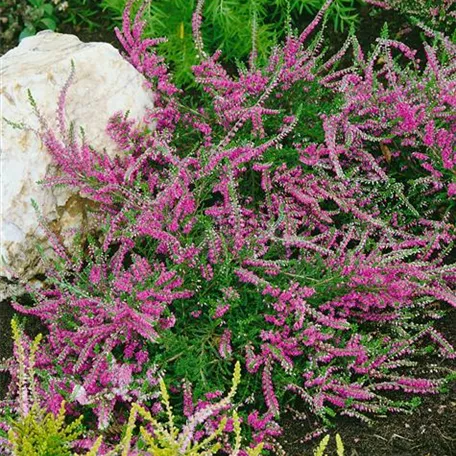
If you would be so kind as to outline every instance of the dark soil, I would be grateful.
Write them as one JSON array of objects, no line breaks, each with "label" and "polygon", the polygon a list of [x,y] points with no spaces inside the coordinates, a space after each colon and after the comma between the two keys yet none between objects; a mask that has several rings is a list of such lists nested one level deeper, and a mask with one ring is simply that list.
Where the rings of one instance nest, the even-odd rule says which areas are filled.
[{"label": "dark soil", "polygon": [[[1,330],[0,335],[0,365],[5,358],[9,358],[12,353],[12,346],[11,331],[10,322],[14,314],[14,310],[10,305],[8,301],[0,302],[0,326]],[[3,398],[6,392],[9,380],[9,376],[5,373],[0,372],[0,400]]]},{"label": "dark soil", "polygon": [[[115,34],[113,26],[110,24],[106,24],[106,26],[95,30],[90,30],[82,29],[76,25],[76,27],[69,24],[62,24],[57,31],[59,33],[72,34],[77,36],[83,42],[103,42],[111,44],[118,49],[121,50],[122,48]],[[0,41],[0,56],[4,54],[11,49],[17,46],[17,42]]]},{"label": "dark soil", "polygon": [[[346,456],[456,456],[456,389],[454,385],[449,393],[424,399],[422,406],[411,415],[391,415],[381,420],[377,420],[374,425],[370,427],[352,419],[338,420],[335,429],[330,431],[331,439],[328,448],[328,454],[335,454],[335,441],[334,436],[336,432],[340,434],[344,443]],[[287,456],[296,456],[311,455],[317,441],[313,442],[301,443],[304,435],[308,433],[310,429],[308,425],[297,421],[289,416],[284,420],[283,425],[285,432],[282,444]]]}]

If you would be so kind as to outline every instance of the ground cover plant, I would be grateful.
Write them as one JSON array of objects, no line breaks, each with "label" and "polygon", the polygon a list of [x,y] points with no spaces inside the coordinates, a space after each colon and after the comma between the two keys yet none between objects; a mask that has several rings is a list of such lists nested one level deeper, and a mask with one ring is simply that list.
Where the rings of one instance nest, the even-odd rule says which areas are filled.
[{"label": "ground cover plant", "polygon": [[417,24],[437,30],[446,34],[456,40],[455,28],[456,22],[456,2],[453,0],[366,0],[367,3],[381,8],[399,11],[407,16],[412,23]]},{"label": "ground cover plant", "polygon": [[[89,146],[90,138],[79,137],[65,118],[65,97],[77,68],[73,68],[57,105],[61,131],[50,131],[30,93],[31,105],[42,123],[41,138],[63,172],[43,185],[72,185],[95,204],[90,234],[82,233],[72,252],[68,252],[43,219],[58,258],[48,260],[48,284],[43,290],[30,290],[36,305],[13,304],[18,312],[40,318],[48,331],[34,362],[41,407],[57,415],[64,400],[68,415],[84,416],[85,435],[76,443],[81,450],[92,447],[101,433],[105,438],[101,455],[116,446],[122,435],[112,427],[126,425],[132,405],[153,414],[161,413],[160,380],[163,376],[171,393],[170,401],[183,407],[185,417],[208,412],[228,388],[237,361],[243,372],[235,398],[226,406],[238,412],[252,448],[261,443],[263,451],[279,452],[280,417],[286,406],[300,404],[320,423],[308,437],[321,436],[335,415],[348,415],[368,422],[380,414],[413,411],[421,395],[440,393],[454,377],[452,369],[442,367],[419,373],[413,369],[424,354],[454,360],[456,351],[433,324],[456,302],[454,261],[456,174],[456,115],[455,46],[447,37],[429,30],[422,61],[411,48],[389,37],[387,26],[372,50],[362,50],[353,32],[338,53],[328,53],[321,25],[332,2],[328,0],[309,26],[299,33],[289,32],[283,44],[274,48],[266,64],[260,66],[253,32],[251,57],[234,72],[219,63],[220,53],[207,54],[201,33],[205,5],[199,1],[193,16],[193,34],[200,63],[193,68],[196,85],[188,94],[175,86],[162,57],[153,51],[161,39],[142,39],[144,3],[131,21],[131,1],[126,7],[120,39],[132,64],[143,73],[155,95],[155,106],[141,124],[124,113],[115,114],[106,129],[123,153],[113,161]],[[193,435],[193,445],[218,431],[221,417],[215,416]],[[220,450],[232,455],[234,439],[220,439]],[[21,377],[21,363],[10,362],[9,368],[14,381]],[[21,389],[18,381],[11,383],[11,399]],[[227,424],[224,430],[234,437],[235,429]]]},{"label": "ground cover plant", "polygon": [[50,1],[42,0],[23,0],[19,1],[13,0],[0,1],[0,14],[1,22],[0,37],[6,41],[12,41],[16,39],[18,35],[20,39],[34,34],[39,30],[50,29],[55,31],[57,24],[56,14],[59,9],[66,8],[65,4],[59,1],[55,4]]},{"label": "ground cover plant", "polygon": [[[191,456],[204,455],[216,455],[222,444],[215,441],[224,431],[228,424],[235,436],[232,454],[240,454],[242,441],[241,434],[241,422],[235,410],[231,416],[224,413],[235,394],[240,381],[240,366],[239,361],[235,367],[231,389],[226,397],[208,407],[202,406],[191,415],[180,433],[175,424],[176,418],[173,412],[168,391],[162,378],[160,381],[160,399],[166,411],[167,421],[165,425],[138,404],[132,405],[125,432],[120,442],[109,451],[108,455],[149,454],[156,456],[168,456],[176,454]],[[18,366],[18,405],[17,416],[10,420],[8,439],[0,440],[15,456],[61,456],[74,454],[72,448],[77,439],[84,431],[81,415],[68,426],[65,422],[65,400],[61,404],[58,413],[48,412],[41,407],[36,386],[35,361],[42,335],[38,335],[32,342],[25,336],[19,322],[14,318],[11,323],[14,341],[15,357]],[[193,436],[205,421],[214,416],[219,416],[218,424],[207,438],[193,443]],[[101,452],[105,453],[103,439],[100,435],[88,451],[83,453],[87,456],[95,456]],[[145,424],[152,424],[152,432],[143,424],[140,429],[141,436],[134,440],[133,433],[139,416]],[[263,444],[262,443],[242,451],[249,456],[258,456],[261,452]],[[330,437],[323,439],[317,451],[324,451]],[[338,436],[338,452],[343,452],[343,444]]]}]

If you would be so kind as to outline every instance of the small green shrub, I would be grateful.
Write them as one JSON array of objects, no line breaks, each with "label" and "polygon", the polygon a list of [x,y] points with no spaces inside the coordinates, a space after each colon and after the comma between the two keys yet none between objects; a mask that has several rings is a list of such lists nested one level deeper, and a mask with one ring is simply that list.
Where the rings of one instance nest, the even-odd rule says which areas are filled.
[{"label": "small green shrub", "polygon": [[57,26],[57,10],[63,10],[68,6],[68,2],[59,0],[54,1],[48,0],[5,0],[0,2],[0,18],[1,22],[0,39],[6,42],[10,42],[15,40],[19,33],[19,39],[36,34],[38,31],[48,29],[55,30]]},{"label": "small green shrub", "polygon": [[65,403],[62,402],[61,409],[57,417],[52,413],[46,413],[36,405],[32,407],[28,414],[13,422],[8,435],[15,456],[69,456],[73,454],[71,450],[71,444],[82,432],[81,422],[82,416],[67,426],[65,422]]},{"label": "small green shrub", "polygon": [[[256,49],[260,58],[265,61],[271,48],[285,37],[289,25],[302,29],[302,25],[310,20],[322,6],[325,0],[212,0],[205,3],[203,31],[205,44],[211,52],[221,48],[223,59],[233,68],[238,60],[246,59],[252,48],[252,30],[254,30]],[[196,6],[196,0],[155,0],[149,4],[144,17],[147,23],[144,37],[167,37],[167,42],[162,44],[160,50],[174,70],[173,80],[179,85],[190,83],[193,79],[192,66],[197,64],[198,60],[192,34],[192,16]],[[357,8],[361,0],[336,0],[328,12],[329,19],[337,32],[343,32],[357,22]],[[102,4],[120,22],[127,0],[102,0]]]}]

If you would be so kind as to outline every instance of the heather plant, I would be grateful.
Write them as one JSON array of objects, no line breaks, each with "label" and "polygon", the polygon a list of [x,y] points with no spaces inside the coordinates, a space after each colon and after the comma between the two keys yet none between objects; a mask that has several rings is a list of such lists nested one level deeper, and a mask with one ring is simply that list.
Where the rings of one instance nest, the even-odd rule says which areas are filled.
[{"label": "heather plant", "polygon": [[[42,219],[58,259],[48,263],[48,287],[31,291],[37,300],[35,306],[13,305],[21,313],[39,317],[49,330],[42,367],[48,374],[45,387],[58,398],[94,413],[100,431],[125,418],[131,402],[147,410],[161,410],[157,385],[164,371],[174,391],[184,393],[185,415],[192,416],[196,402],[219,398],[234,363],[239,360],[246,374],[238,388],[238,399],[251,408],[243,417],[255,442],[270,450],[280,430],[275,422],[286,404],[300,398],[308,412],[320,418],[322,426],[311,435],[320,435],[336,413],[370,421],[376,414],[412,410],[417,404],[416,396],[437,393],[446,385],[448,370],[432,367],[429,373],[414,370],[421,355],[456,358],[455,349],[432,324],[445,313],[445,305],[455,306],[456,266],[447,258],[454,245],[455,229],[451,221],[454,138],[454,67],[448,57],[454,49],[448,41],[427,46],[428,64],[420,68],[410,49],[383,34],[376,47],[367,57],[352,34],[339,52],[329,57],[323,46],[323,34],[316,29],[331,4],[330,0],[301,34],[289,33],[283,45],[275,47],[265,65],[260,65],[256,48],[234,76],[220,62],[220,51],[208,55],[202,42],[203,2],[197,4],[192,23],[196,49],[201,61],[193,69],[198,87],[190,98],[173,84],[163,59],[154,50],[161,39],[142,39],[144,3],[131,21],[131,1],[125,10],[122,31],[117,33],[130,61],[146,78],[156,103],[141,123],[122,112],[113,116],[106,130],[121,152],[114,160],[93,149],[66,124],[64,106],[75,67],[62,91],[58,106],[59,131],[50,131],[31,95],[32,108],[41,121],[41,138],[62,172],[43,185],[72,185],[93,201],[92,235],[70,253]],[[415,186],[420,177],[443,204],[427,206]]]},{"label": "heather plant", "polygon": [[[255,44],[259,57],[265,62],[272,47],[283,39],[286,31],[290,26],[302,28],[302,24],[308,21],[323,5],[324,0],[209,0],[205,8],[205,20],[202,26],[202,32],[207,48],[213,50],[220,49],[224,52],[221,57],[229,67],[234,67],[237,61],[247,58],[251,50],[252,34],[253,28]],[[197,51],[194,44],[192,30],[192,16],[196,6],[196,0],[156,0],[145,10],[144,17],[146,24],[143,35],[147,38],[161,36],[166,37],[166,41],[160,45],[159,49],[173,69],[173,80],[179,85],[193,83],[192,66],[198,63]],[[357,8],[360,4],[360,0],[336,0],[328,12],[328,18],[337,32],[342,33],[357,23],[358,17]],[[128,0],[103,0],[102,4],[106,9],[120,19]]]},{"label": "heather plant", "polygon": [[456,2],[453,0],[366,0],[367,3],[375,6],[389,10],[394,10],[398,11],[410,19],[411,23],[420,23],[435,30],[436,29],[453,36],[456,39],[454,28],[456,24]]},{"label": "heather plant", "polygon": [[[236,411],[227,412],[232,406],[232,402],[240,381],[240,366],[239,361],[235,367],[231,389],[226,397],[216,402],[203,401],[192,407],[192,411],[180,433],[176,425],[177,419],[174,415],[170,401],[170,397],[163,379],[159,379],[160,397],[168,421],[165,425],[148,411],[137,404],[133,404],[121,441],[111,449],[103,441],[103,436],[98,436],[86,456],[105,454],[110,455],[152,454],[156,456],[167,455],[208,456],[218,454],[222,448],[233,456],[242,453],[249,456],[257,456],[261,454],[263,444],[241,450],[242,439],[241,432],[241,421]],[[0,422],[2,430],[8,429],[7,439],[3,438],[0,443],[12,451],[13,456],[71,456],[74,448],[84,449],[87,439],[79,439],[85,430],[82,425],[83,415],[66,425],[68,419],[64,400],[61,404],[57,415],[52,412],[47,413],[43,407],[37,386],[35,361],[42,335],[38,335],[32,343],[24,336],[16,318],[11,322],[14,341],[14,353],[18,364],[12,365],[13,383],[17,391],[15,418]],[[133,435],[138,417],[142,418],[143,424],[140,429],[140,435]],[[221,444],[220,437],[227,433],[234,433],[232,445],[225,439]],[[187,413],[192,399],[186,394]]]},{"label": "heather plant", "polygon": [[[425,60],[420,62],[416,55],[416,51],[399,42],[390,39],[386,27],[373,52],[358,62],[359,71],[342,71],[324,78],[324,83],[343,94],[344,101],[336,114],[325,119],[326,143],[320,147],[332,154],[335,166],[342,177],[343,172],[338,162],[348,157],[349,161],[357,160],[373,163],[365,177],[372,180],[383,180],[390,188],[394,186],[399,190],[400,202],[407,210],[395,214],[410,222],[410,215],[426,214],[430,218],[441,220],[452,219],[456,189],[456,133],[455,126],[456,112],[455,67],[456,47],[445,38],[436,41],[433,46],[424,42]],[[409,189],[405,198],[404,191],[405,185]]]},{"label": "heather plant", "polygon": [[17,393],[16,409],[14,414],[15,418],[7,422],[0,423],[2,431],[8,429],[8,439],[0,438],[0,442],[3,448],[10,448],[14,456],[63,456],[72,454],[71,445],[82,433],[81,418],[75,420],[69,425],[65,423],[65,403],[62,402],[58,413],[47,412],[41,405],[35,371],[35,361],[42,335],[40,334],[32,341],[24,336],[17,319],[13,319],[11,323],[14,343],[14,353],[17,363],[17,370],[13,371]]}]

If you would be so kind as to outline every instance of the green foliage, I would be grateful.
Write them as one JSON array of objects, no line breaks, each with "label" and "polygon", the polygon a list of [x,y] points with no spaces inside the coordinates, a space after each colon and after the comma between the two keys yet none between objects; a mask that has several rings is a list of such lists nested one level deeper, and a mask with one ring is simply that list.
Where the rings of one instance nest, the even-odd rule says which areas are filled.
[{"label": "green foliage", "polygon": [[[57,25],[57,11],[60,1],[54,2],[50,0],[4,0],[0,2],[0,13],[2,21],[1,23],[0,38],[6,42],[13,41],[19,32],[19,40],[29,36],[33,35],[39,31],[47,29],[55,30]],[[61,5],[66,3],[62,1]]]},{"label": "green foliage", "polygon": [[[388,7],[401,13],[413,24],[419,24],[425,27],[428,27],[435,31],[442,32],[456,41],[456,3],[448,0],[387,0],[384,2]],[[375,6],[375,4],[372,0],[367,0],[368,3],[372,2]]]},{"label": "green foliage", "polygon": [[[358,21],[358,15],[357,8],[362,4],[362,0],[336,0],[333,4],[329,12],[329,18],[333,23],[334,31],[339,32],[344,32],[348,26],[349,27]],[[325,0],[272,0],[277,6],[286,8],[289,3],[291,13],[296,20],[296,26],[301,24],[297,21],[306,13],[312,16],[323,6]]]},{"label": "green foliage", "polygon": [[0,39],[6,43],[12,43],[19,39],[19,41],[27,37],[32,36],[42,30],[50,30],[57,31],[61,28],[63,24],[70,24],[77,29],[83,27],[90,30],[102,27],[100,26],[108,22],[111,27],[110,17],[103,13],[97,0],[0,0]]},{"label": "green foliage", "polygon": [[[322,439],[322,440],[318,446],[314,451],[314,456],[325,456],[326,454],[325,452],[327,448],[330,438],[329,434]],[[339,434],[336,434],[336,452],[337,456],[344,456],[344,446],[341,438]]]},{"label": "green foliage", "polygon": [[75,27],[76,31],[81,28],[87,29],[91,31],[103,28],[107,28],[108,30],[112,30],[114,26],[114,22],[112,16],[103,11],[99,0],[68,0],[68,7],[61,16],[61,24],[69,24],[74,27]]},{"label": "green foliage", "polygon": [[[247,58],[252,48],[253,41],[260,60],[264,60],[272,47],[284,38],[290,21],[292,26],[302,30],[305,23],[309,22],[322,6],[325,0],[207,0],[204,6],[203,36],[206,47],[211,53],[220,48],[223,52],[222,57],[232,69],[238,61]],[[147,24],[145,31],[145,37],[166,37],[168,41],[161,45],[160,52],[171,65],[174,73],[174,81],[179,85],[190,83],[192,79],[191,66],[197,64],[197,55],[192,34],[192,17],[196,4],[196,0],[154,0],[148,5],[145,17]],[[343,32],[358,21],[357,8],[360,0],[335,0],[328,13],[336,32]],[[112,12],[117,21],[120,21],[126,0],[101,0],[105,9]]]},{"label": "green foliage", "polygon": [[38,405],[34,405],[27,415],[21,417],[11,424],[11,429],[8,434],[15,456],[69,456],[73,454],[71,450],[71,444],[82,432],[82,425],[81,427],[82,416],[67,426],[65,422],[65,404],[63,401],[59,413],[56,417],[53,413],[45,413]]}]

